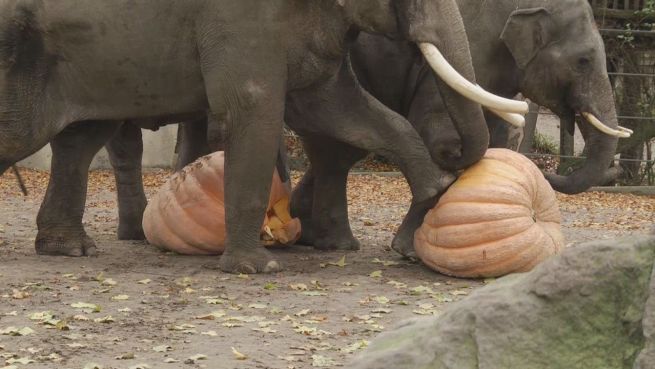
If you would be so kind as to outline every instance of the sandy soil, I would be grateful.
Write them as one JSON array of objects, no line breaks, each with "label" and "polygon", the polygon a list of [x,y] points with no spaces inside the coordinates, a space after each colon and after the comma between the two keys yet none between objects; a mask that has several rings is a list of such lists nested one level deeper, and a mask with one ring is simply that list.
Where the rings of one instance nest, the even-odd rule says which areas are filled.
[{"label": "sandy soil", "polygon": [[[108,172],[93,173],[85,221],[87,230],[99,245],[99,256],[95,258],[61,258],[36,256],[32,247],[36,232],[35,219],[46,182],[46,173],[30,172],[25,173],[32,194],[25,198],[18,195],[11,174],[0,179],[0,190],[3,194],[0,219],[0,281],[0,365],[18,368],[300,368],[343,366],[377,334],[403,319],[419,315],[436,314],[489,281],[454,279],[436,273],[421,265],[402,260],[388,247],[408,202],[408,188],[400,178],[369,176],[352,176],[350,183],[351,218],[355,234],[363,242],[360,252],[318,252],[301,246],[275,250],[286,269],[277,275],[236,276],[205,268],[209,258],[181,256],[161,252],[142,242],[121,242],[114,240],[116,217],[112,178]],[[647,232],[652,225],[655,198],[590,193],[579,196],[560,196],[566,236],[570,247],[587,240]],[[154,172],[147,175],[148,193],[152,194],[165,178],[167,172]]]}]

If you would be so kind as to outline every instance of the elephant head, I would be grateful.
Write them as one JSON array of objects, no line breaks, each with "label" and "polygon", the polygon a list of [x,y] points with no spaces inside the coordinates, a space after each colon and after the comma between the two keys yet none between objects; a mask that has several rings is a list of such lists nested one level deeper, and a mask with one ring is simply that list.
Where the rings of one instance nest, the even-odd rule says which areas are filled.
[{"label": "elephant head", "polygon": [[548,108],[560,117],[562,125],[572,133],[577,113],[583,117],[582,124],[594,125],[587,142],[588,158],[582,167],[567,176],[547,174],[547,178],[556,191],[571,194],[579,193],[595,185],[602,185],[616,177],[617,172],[609,167],[615,154],[618,138],[630,134],[618,126],[617,115],[612,91],[606,68],[606,58],[603,42],[594,22],[592,10],[586,0],[562,1],[561,6],[548,8],[539,7],[516,10],[510,16],[500,37],[514,59],[519,70],[519,81],[521,92],[527,97],[537,103]]},{"label": "elephant head", "polygon": [[[516,124],[522,124],[523,119],[521,115],[527,113],[527,103],[505,99],[491,94],[474,84],[475,78],[468,41],[461,16],[455,0],[338,0],[350,19],[361,31],[384,34],[391,38],[409,41],[424,55],[428,65],[439,77],[436,82],[431,80],[435,94],[440,93],[444,104],[461,138],[461,152],[446,154],[432,152],[433,159],[449,169],[461,169],[476,162],[485,154],[488,144],[489,136],[481,109],[477,102],[487,107]],[[420,103],[418,110],[426,109],[435,104]],[[416,121],[408,117],[416,127]],[[424,138],[429,147],[429,139]],[[422,83],[416,87],[422,89]],[[429,78],[435,78],[430,74]]]}]

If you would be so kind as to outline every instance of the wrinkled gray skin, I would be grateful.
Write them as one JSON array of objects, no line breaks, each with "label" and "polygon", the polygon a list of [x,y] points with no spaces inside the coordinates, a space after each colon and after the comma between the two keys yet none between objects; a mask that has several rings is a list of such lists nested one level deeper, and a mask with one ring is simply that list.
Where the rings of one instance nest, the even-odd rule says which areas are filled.
[{"label": "wrinkled gray skin", "polygon": [[[120,120],[153,118],[159,121],[180,121],[210,110],[215,117],[226,122],[226,249],[218,265],[225,272],[274,272],[281,268],[273,255],[259,244],[259,229],[265,212],[284,119],[301,134],[334,139],[362,150],[385,154],[398,162],[409,183],[414,197],[412,207],[422,209],[433,205],[448,183],[442,170],[433,163],[421,139],[409,123],[363,91],[349,68],[341,68],[350,41],[361,31],[384,34],[389,37],[436,44],[457,70],[470,80],[475,80],[464,28],[454,0],[241,0],[148,0],[136,2],[125,0],[62,0],[55,2],[39,0],[0,0],[0,173],[52,141],[54,170],[59,174],[51,183],[38,218],[39,230],[35,246],[39,254],[80,256],[96,253],[81,224],[86,188],[88,166],[93,155],[120,127]],[[445,87],[441,89],[456,120],[484,123],[481,108]],[[311,110],[318,119],[300,121],[293,115]],[[70,201],[62,201],[71,193],[81,195]]]}]

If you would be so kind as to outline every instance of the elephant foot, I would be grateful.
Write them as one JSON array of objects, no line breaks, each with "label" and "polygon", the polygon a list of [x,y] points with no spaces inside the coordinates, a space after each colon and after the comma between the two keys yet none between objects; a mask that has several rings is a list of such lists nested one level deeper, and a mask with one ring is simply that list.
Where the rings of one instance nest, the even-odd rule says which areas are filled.
[{"label": "elephant foot", "polygon": [[408,259],[417,260],[418,258],[414,248],[414,236],[415,232],[422,224],[426,214],[437,202],[441,195],[440,193],[438,195],[423,201],[413,202],[398,231],[392,242],[391,248]]},{"label": "elephant foot", "polygon": [[394,250],[406,258],[413,260],[417,260],[418,258],[414,248],[414,241],[413,232],[403,232],[399,231],[393,240],[391,246],[393,250]]},{"label": "elephant foot", "polygon": [[131,222],[123,224],[123,223],[119,224],[117,234],[119,240],[145,240],[146,238],[140,221],[137,223]]},{"label": "elephant foot", "polygon": [[283,269],[272,253],[260,246],[254,249],[250,248],[240,249],[229,253],[225,253],[221,256],[217,266],[221,270],[227,273],[240,274],[273,273],[278,272]]},{"label": "elephant foot", "polygon": [[330,236],[316,238],[313,244],[316,249],[321,250],[360,250],[360,242],[349,232],[332,232]]},{"label": "elephant foot", "polygon": [[310,221],[304,221],[301,219],[300,221],[302,228],[301,234],[299,239],[297,240],[295,244],[301,246],[306,246],[310,247],[314,245],[316,240]]},{"label": "elephant foot", "polygon": [[85,256],[96,256],[97,251],[95,243],[89,236],[84,233],[78,233],[73,235],[37,235],[35,243],[35,247],[37,255],[64,256],[78,257]]}]

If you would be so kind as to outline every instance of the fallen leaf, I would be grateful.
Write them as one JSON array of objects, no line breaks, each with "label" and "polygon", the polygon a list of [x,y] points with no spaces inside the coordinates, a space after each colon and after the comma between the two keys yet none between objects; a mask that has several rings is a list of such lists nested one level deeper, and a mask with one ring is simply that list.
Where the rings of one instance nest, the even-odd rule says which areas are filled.
[{"label": "fallen leaf", "polygon": [[276,290],[278,288],[277,283],[273,282],[269,282],[265,284],[263,288],[266,290]]},{"label": "fallen leaf", "polygon": [[289,286],[292,290],[301,291],[306,291],[308,290],[308,286],[307,285],[302,283],[297,283],[299,284],[290,284]]},{"label": "fallen leaf", "polygon": [[24,358],[11,358],[7,360],[6,359],[6,364],[19,364],[26,365],[32,363],[36,362],[35,361],[27,357],[22,357]]},{"label": "fallen leaf", "polygon": [[194,280],[190,277],[184,277],[175,281],[175,284],[182,287],[190,287],[194,282]]},{"label": "fallen leaf", "polygon": [[247,358],[247,356],[237,350],[236,348],[232,347],[231,348],[232,352],[234,355],[236,360],[246,360]]},{"label": "fallen leaf", "polygon": [[95,304],[88,303],[82,302],[77,302],[79,303],[75,303],[71,304],[71,307],[78,309],[80,309],[86,313],[98,313],[102,310],[100,306]]},{"label": "fallen leaf", "polygon": [[328,262],[327,265],[335,266],[343,268],[344,267],[349,264],[346,263],[346,256],[344,255],[339,261],[335,262]]},{"label": "fallen leaf", "polygon": [[276,333],[277,331],[271,328],[267,328],[265,327],[263,328],[252,328],[253,331],[258,331],[264,333],[270,334],[272,333]]},{"label": "fallen leaf", "polygon": [[117,285],[117,282],[110,278],[105,278],[101,283],[102,285],[109,286],[113,286]]},{"label": "fallen leaf", "polygon": [[295,315],[299,317],[305,316],[309,314],[312,311],[309,309],[304,309],[294,314]]},{"label": "fallen leaf", "polygon": [[392,266],[399,265],[399,263],[394,261],[382,260],[378,259],[380,258],[376,258],[372,260],[372,263],[379,264],[381,264],[385,266]]},{"label": "fallen leaf", "polygon": [[31,334],[34,333],[34,330],[28,327],[18,328],[12,327],[8,327],[8,328],[1,330],[0,331],[0,335],[19,336],[26,336]]},{"label": "fallen leaf", "polygon": [[360,340],[360,341],[355,342],[352,344],[343,348],[339,349],[340,352],[347,353],[351,353],[365,348],[369,346],[369,341],[364,340]]},{"label": "fallen leaf", "polygon": [[54,316],[53,316],[52,312],[48,311],[43,311],[45,312],[38,312],[30,314],[28,317],[30,320],[41,321],[53,319]]},{"label": "fallen leaf", "polygon": [[303,295],[315,297],[316,296],[327,296],[328,294],[324,292],[314,291],[306,291],[302,293]]},{"label": "fallen leaf", "polygon": [[30,297],[31,296],[29,292],[25,291],[21,291],[16,289],[13,289],[12,294],[12,298],[15,299],[25,299]]},{"label": "fallen leaf", "polygon": [[116,301],[124,301],[129,299],[129,295],[117,295],[112,297],[111,300]]},{"label": "fallen leaf", "polygon": [[94,319],[93,321],[97,323],[110,323],[115,322],[114,318],[111,316],[110,315],[103,317]]},{"label": "fallen leaf", "polygon": [[215,320],[223,317],[226,316],[226,312],[223,310],[217,310],[205,315],[196,316],[195,319],[206,320]]},{"label": "fallen leaf", "polygon": [[198,361],[207,359],[207,356],[203,354],[197,354],[186,359],[185,362],[187,364],[194,364]]},{"label": "fallen leaf", "polygon": [[137,283],[141,284],[146,285],[152,282],[152,280],[150,279],[142,279],[144,280],[139,280]]},{"label": "fallen leaf", "polygon": [[381,270],[377,270],[372,272],[369,274],[369,277],[374,278],[381,278],[382,276],[382,272]]},{"label": "fallen leaf", "polygon": [[390,301],[390,299],[385,296],[376,296],[372,299],[376,302],[380,304],[385,305],[389,303]]},{"label": "fallen leaf", "polygon": [[332,359],[331,358],[319,355],[312,355],[312,366],[315,367],[328,367],[336,365],[336,362]]},{"label": "fallen leaf", "polygon": [[158,352],[166,352],[173,351],[173,348],[170,346],[166,345],[163,345],[159,346],[153,347],[153,351]]},{"label": "fallen leaf", "polygon": [[104,368],[100,365],[95,363],[88,363],[82,368],[85,369],[102,369]]}]

